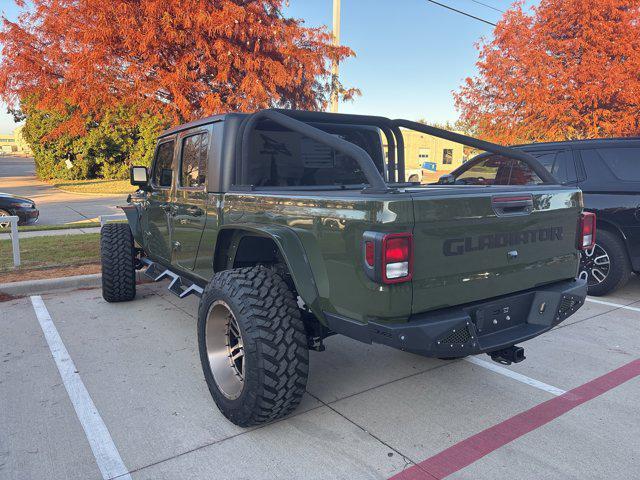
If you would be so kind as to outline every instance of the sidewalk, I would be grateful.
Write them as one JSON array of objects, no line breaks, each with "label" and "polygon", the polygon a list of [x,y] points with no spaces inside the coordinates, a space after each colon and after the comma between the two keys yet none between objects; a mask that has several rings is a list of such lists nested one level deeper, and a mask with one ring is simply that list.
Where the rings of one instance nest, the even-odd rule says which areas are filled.
[{"label": "sidewalk", "polygon": [[[100,233],[100,227],[90,227],[88,228],[81,228],[67,229],[51,230],[31,231],[27,231],[19,232],[18,236],[20,239],[34,237],[49,236],[72,235],[94,233]],[[6,240],[10,239],[10,233],[0,233],[0,240]]]}]

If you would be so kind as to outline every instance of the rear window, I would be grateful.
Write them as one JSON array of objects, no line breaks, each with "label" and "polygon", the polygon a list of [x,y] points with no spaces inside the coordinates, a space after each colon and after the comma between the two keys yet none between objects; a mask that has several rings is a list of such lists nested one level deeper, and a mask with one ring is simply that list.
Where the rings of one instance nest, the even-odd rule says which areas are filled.
[{"label": "rear window", "polygon": [[192,135],[184,139],[182,144],[181,167],[181,186],[191,188],[205,187],[207,168],[208,140],[208,133],[199,133],[201,134]]},{"label": "rear window", "polygon": [[472,166],[456,176],[456,184],[484,185],[536,185],[544,183],[539,176],[525,163],[519,160],[505,157],[498,155],[491,155],[472,165]]},{"label": "rear window", "polygon": [[[249,164],[244,166],[241,184],[246,185],[287,187],[312,186],[360,185],[368,183],[366,177],[355,160],[296,132],[274,128],[258,128],[252,134],[251,152]],[[379,131],[375,129],[325,125],[317,127],[357,145],[367,151],[381,171],[383,171],[382,146]]]},{"label": "rear window", "polygon": [[634,181],[640,181],[640,148],[636,147],[623,147],[619,148],[599,148],[597,151],[604,162],[618,180]]}]

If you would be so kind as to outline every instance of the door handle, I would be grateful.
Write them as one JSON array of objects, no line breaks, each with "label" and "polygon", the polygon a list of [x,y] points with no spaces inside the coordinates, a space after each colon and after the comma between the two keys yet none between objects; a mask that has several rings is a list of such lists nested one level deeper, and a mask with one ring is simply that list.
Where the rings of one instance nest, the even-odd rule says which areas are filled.
[{"label": "door handle", "polygon": [[203,210],[201,208],[194,206],[192,206],[187,208],[187,211],[190,215],[195,216],[200,216],[203,214]]}]

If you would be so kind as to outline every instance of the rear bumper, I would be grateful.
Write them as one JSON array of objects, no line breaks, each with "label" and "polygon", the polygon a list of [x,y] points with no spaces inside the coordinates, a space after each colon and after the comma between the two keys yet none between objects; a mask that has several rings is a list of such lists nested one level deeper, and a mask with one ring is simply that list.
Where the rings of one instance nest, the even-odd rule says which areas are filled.
[{"label": "rear bumper", "polygon": [[586,281],[576,279],[564,281],[483,301],[412,316],[407,323],[387,324],[372,322],[365,324],[326,313],[329,329],[367,343],[377,343],[429,357],[455,357],[495,351],[535,337],[549,330],[576,312],[584,303],[587,293]]}]

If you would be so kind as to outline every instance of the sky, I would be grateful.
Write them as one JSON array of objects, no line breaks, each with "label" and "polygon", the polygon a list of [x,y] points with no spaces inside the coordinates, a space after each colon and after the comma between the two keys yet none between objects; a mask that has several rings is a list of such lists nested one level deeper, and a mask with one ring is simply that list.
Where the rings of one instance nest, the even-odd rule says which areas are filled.
[{"label": "sky", "polygon": [[[395,118],[424,119],[434,122],[455,121],[458,117],[451,92],[457,90],[466,77],[474,75],[478,52],[475,45],[482,37],[491,38],[493,27],[424,0],[342,0],[341,31],[341,42],[355,50],[357,57],[341,63],[340,78],[345,87],[358,87],[363,94],[352,102],[340,104],[340,112],[379,115]],[[284,9],[284,15],[304,19],[307,26],[332,25],[332,0],[289,0],[289,6]],[[442,3],[495,23],[502,13],[481,4],[485,4],[500,10],[507,9],[513,0],[437,0]],[[6,113],[6,106],[0,103],[0,133],[10,133],[15,127],[12,117]],[[11,0],[0,0],[0,11],[10,19],[14,20],[18,10]],[[538,2],[529,0],[527,6]]]}]

